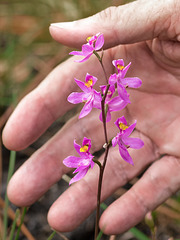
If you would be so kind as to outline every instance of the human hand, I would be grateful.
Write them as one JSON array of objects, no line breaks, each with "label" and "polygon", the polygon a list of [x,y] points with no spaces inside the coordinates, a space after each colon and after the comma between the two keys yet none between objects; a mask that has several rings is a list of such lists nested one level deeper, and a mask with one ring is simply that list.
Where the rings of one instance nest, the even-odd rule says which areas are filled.
[{"label": "human hand", "polygon": [[[132,67],[127,73],[131,76],[137,76],[142,79],[143,83],[140,89],[133,89],[129,90],[132,102],[122,113],[131,124],[137,118],[137,125],[133,135],[141,138],[145,144],[142,149],[130,152],[134,162],[134,167],[121,160],[117,148],[111,149],[104,176],[102,192],[102,201],[116,190],[145,169],[147,170],[138,182],[125,194],[109,206],[100,219],[100,226],[106,234],[115,234],[125,231],[139,222],[148,211],[155,208],[179,189],[180,185],[179,173],[180,169],[180,131],[179,127],[180,117],[180,26],[179,14],[180,8],[180,2],[176,0],[156,0],[152,1],[141,0],[116,8],[110,8],[92,17],[72,23],[59,24],[50,27],[51,35],[58,41],[68,46],[79,47],[84,43],[84,39],[98,32],[102,32],[105,38],[104,64],[108,75],[114,72],[110,61],[123,57],[126,63],[132,62]],[[73,77],[83,80],[87,71],[97,77],[101,83],[105,81],[101,68],[97,64],[97,60],[93,57],[86,62],[79,64],[74,62],[75,58],[73,57],[54,69],[38,87],[21,101],[9,120],[3,132],[3,140],[6,147],[10,149],[19,150],[25,148],[34,141],[59,117],[73,106],[66,101],[68,95],[77,89]],[[79,144],[85,136],[92,139],[92,148],[95,152],[103,146],[104,140],[101,122],[97,121],[99,112],[93,110],[88,117],[78,120],[76,116],[72,119],[50,140],[27,160],[14,175],[9,183],[8,194],[11,201],[18,205],[30,205],[46,192],[48,188],[60,179],[68,170],[62,163],[63,159],[73,153],[73,143],[74,137]],[[69,231],[77,227],[96,207],[96,200],[98,176],[98,169],[96,168],[87,174],[84,179],[73,185],[65,192],[59,198],[51,207],[48,216],[49,223],[54,228],[60,231]],[[113,137],[115,133],[114,126],[109,125],[109,137]]]}]

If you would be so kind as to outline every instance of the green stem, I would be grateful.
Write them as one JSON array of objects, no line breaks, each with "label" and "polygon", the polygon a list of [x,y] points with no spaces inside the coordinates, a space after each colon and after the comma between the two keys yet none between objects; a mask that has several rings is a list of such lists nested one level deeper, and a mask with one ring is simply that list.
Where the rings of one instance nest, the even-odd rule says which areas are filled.
[{"label": "green stem", "polygon": [[93,160],[94,164],[95,162],[101,169],[101,164],[98,160],[94,159]]},{"label": "green stem", "polygon": [[[4,226],[3,233],[3,240],[6,240],[7,234],[8,218],[8,214],[9,200],[7,195],[7,191],[6,190],[5,199],[5,205],[4,210],[3,225]],[[16,153],[15,151],[11,151],[10,154],[9,168],[8,170],[7,185],[8,185],[10,179],[14,171],[15,161],[16,157]]]},{"label": "green stem", "polygon": [[106,90],[101,102],[102,116],[103,124],[105,139],[105,143],[108,144],[107,130],[106,125],[106,114],[107,116],[105,106],[105,100],[110,86],[109,83],[106,88]]},{"label": "green stem", "polygon": [[128,231],[131,232],[135,238],[137,238],[139,240],[150,240],[150,238],[149,238],[142,232],[135,227],[132,228]]},{"label": "green stem", "polygon": [[[102,61],[103,55],[104,54],[102,54],[101,58],[99,55],[96,51],[92,52],[94,53],[98,60],[101,65],[102,69],[103,69],[104,75],[106,79],[106,83],[108,84],[108,80],[106,72]],[[103,49],[102,52],[103,53]]]},{"label": "green stem", "polygon": [[99,225],[100,211],[101,197],[102,183],[104,171],[106,165],[109,149],[109,144],[108,144],[106,149],[105,151],[105,155],[104,159],[103,164],[100,168],[99,178],[98,185],[97,203],[96,216],[95,231],[95,240],[96,240],[99,233]]},{"label": "green stem", "polygon": [[12,225],[10,234],[9,239],[9,240],[13,240],[13,238],[16,226],[18,217],[19,217],[20,211],[18,208],[16,211],[14,220]]},{"label": "green stem", "polygon": [[95,231],[95,235],[94,239],[96,240],[98,236],[99,232],[99,224],[100,212],[101,196],[102,184],[104,171],[106,164],[109,151],[110,144],[108,142],[107,130],[106,123],[106,117],[105,102],[106,96],[107,96],[110,85],[108,84],[108,80],[103,63],[102,62],[102,58],[97,54],[95,54],[97,57],[102,67],[107,83],[106,90],[101,102],[102,117],[104,133],[105,141],[105,154],[104,158],[103,163],[100,167],[99,178],[98,185],[97,202],[96,216]]},{"label": "green stem", "polygon": [[54,232],[49,236],[47,240],[52,240],[56,233],[56,231],[52,231]]},{"label": "green stem", "polygon": [[18,240],[21,229],[21,227],[23,223],[25,215],[27,211],[27,207],[25,207],[24,206],[23,211],[21,218],[20,224],[17,231],[16,235],[15,240]]},{"label": "green stem", "polygon": [[103,232],[101,230],[98,235],[96,240],[100,240],[103,234]]}]

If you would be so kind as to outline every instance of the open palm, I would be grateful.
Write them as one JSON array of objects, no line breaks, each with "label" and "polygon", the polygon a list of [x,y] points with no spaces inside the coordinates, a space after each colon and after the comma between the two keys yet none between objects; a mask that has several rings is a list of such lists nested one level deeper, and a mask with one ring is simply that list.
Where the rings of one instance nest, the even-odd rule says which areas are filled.
[{"label": "open palm", "polygon": [[[112,8],[90,18],[74,23],[72,29],[69,23],[64,26],[60,24],[52,26],[50,30],[53,37],[57,40],[70,46],[80,47],[86,37],[100,31],[105,35],[106,49],[103,60],[108,75],[112,74],[114,70],[111,61],[122,57],[126,63],[132,62],[131,68],[128,72],[129,76],[137,76],[143,80],[142,88],[136,89],[128,89],[132,103],[127,106],[122,112],[114,114],[114,121],[118,114],[125,116],[130,124],[137,119],[137,126],[132,135],[140,137],[144,141],[145,145],[141,150],[130,150],[135,165],[134,167],[128,164],[121,159],[117,148],[111,148],[103,181],[102,200],[106,198],[116,190],[144,170],[147,169],[141,178],[127,193],[110,205],[101,217],[100,226],[107,234],[123,232],[140,221],[148,211],[153,209],[179,189],[180,185],[179,173],[180,169],[180,150],[179,146],[180,138],[180,43],[178,42],[180,34],[178,27],[180,23],[176,14],[180,8],[178,1],[157,1],[156,6],[148,1],[143,0],[117,8]],[[72,91],[76,91],[77,87],[74,82],[74,77],[83,80],[87,72],[97,77],[100,85],[104,82],[103,71],[94,56],[86,62],[81,64],[74,62],[74,57],[55,68],[39,86],[22,100],[9,120],[4,130],[3,139],[6,146],[11,149],[19,150],[25,148],[34,141],[59,117],[73,106],[66,101],[67,97]],[[99,112],[95,110],[86,117],[79,120],[77,116],[67,122],[65,126],[30,158],[15,174],[11,180],[8,189],[9,197],[16,205],[30,205],[48,190],[50,186],[60,179],[68,170],[62,163],[63,159],[73,153],[73,140],[81,142],[84,136],[92,139],[92,150],[96,151],[103,147],[104,141],[102,123],[98,120]],[[96,167],[86,175],[86,177],[63,193],[50,209],[48,219],[53,228],[62,231],[69,231],[78,226],[94,209],[96,205],[96,201],[98,174],[98,167]],[[112,123],[108,124],[108,135],[110,139],[117,133],[112,119]],[[120,26],[114,27],[113,21],[120,22]],[[134,19],[128,18],[133,11],[135,15]],[[108,24],[113,24],[112,32]],[[106,19],[111,16],[112,23]],[[140,14],[143,8],[145,13]],[[159,9],[163,9],[162,13]],[[26,177],[26,181],[22,180]]]}]

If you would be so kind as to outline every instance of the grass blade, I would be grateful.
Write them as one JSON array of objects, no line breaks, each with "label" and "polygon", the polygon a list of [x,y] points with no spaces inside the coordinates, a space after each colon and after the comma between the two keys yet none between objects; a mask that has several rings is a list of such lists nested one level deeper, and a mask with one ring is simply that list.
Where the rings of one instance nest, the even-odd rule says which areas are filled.
[{"label": "grass blade", "polygon": [[52,231],[54,232],[49,236],[47,240],[52,240],[56,233],[56,231]]},{"label": "grass blade", "polygon": [[[6,191],[5,198],[5,205],[4,210],[3,225],[4,226],[3,233],[3,240],[6,240],[7,234],[8,218],[8,214],[9,200],[7,194],[7,193]],[[8,172],[7,185],[8,185],[10,179],[14,171],[15,161],[16,157],[16,153],[15,151],[11,151],[10,153],[10,157],[9,166]]]},{"label": "grass blade", "polygon": [[16,223],[20,213],[20,211],[18,208],[16,211],[14,220],[12,225],[10,234],[9,239],[9,240],[13,240],[13,238],[16,226]]},{"label": "grass blade", "polygon": [[25,215],[27,211],[27,207],[25,207],[24,206],[23,211],[21,218],[20,224],[17,231],[16,235],[15,240],[18,240],[21,229],[21,227],[23,223]]},{"label": "grass blade", "polygon": [[149,240],[151,239],[147,237],[144,233],[137,229],[137,228],[134,227],[129,230],[134,236],[135,237],[139,240]]},{"label": "grass blade", "polygon": [[96,240],[100,240],[103,234],[102,230],[101,230],[98,235]]}]

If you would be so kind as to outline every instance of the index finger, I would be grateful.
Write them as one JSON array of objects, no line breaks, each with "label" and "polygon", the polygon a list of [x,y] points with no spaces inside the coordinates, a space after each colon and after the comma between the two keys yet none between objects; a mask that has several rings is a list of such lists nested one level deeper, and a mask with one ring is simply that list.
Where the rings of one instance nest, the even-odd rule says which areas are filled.
[{"label": "index finger", "polygon": [[102,69],[100,68],[100,64],[94,68],[94,61],[98,61],[93,55],[92,58],[87,62],[79,64],[73,61],[77,58],[72,57],[54,69],[38,87],[21,100],[21,101],[8,121],[3,131],[3,141],[5,146],[10,149],[15,150],[20,150],[25,148],[37,139],[56,119],[62,115],[67,111],[73,107],[73,105],[67,102],[67,97],[72,91],[76,91],[78,88],[74,81],[74,77],[84,80],[86,72],[88,71],[99,78],[103,81],[104,77],[102,73]]},{"label": "index finger", "polygon": [[180,40],[179,24],[177,24],[179,21],[179,11],[180,5],[178,1],[158,1],[138,0],[127,4],[116,7],[112,7],[108,8],[101,12],[87,18],[71,22],[65,22],[55,23],[51,24],[50,28],[50,32],[52,36],[56,41],[60,42],[65,45],[73,47],[80,48],[83,43],[82,41],[88,37],[99,32],[103,33],[105,38],[105,43],[104,47],[108,48],[116,46],[119,44],[130,44],[143,41],[150,40],[154,38],[158,37],[162,39],[169,39]]}]

